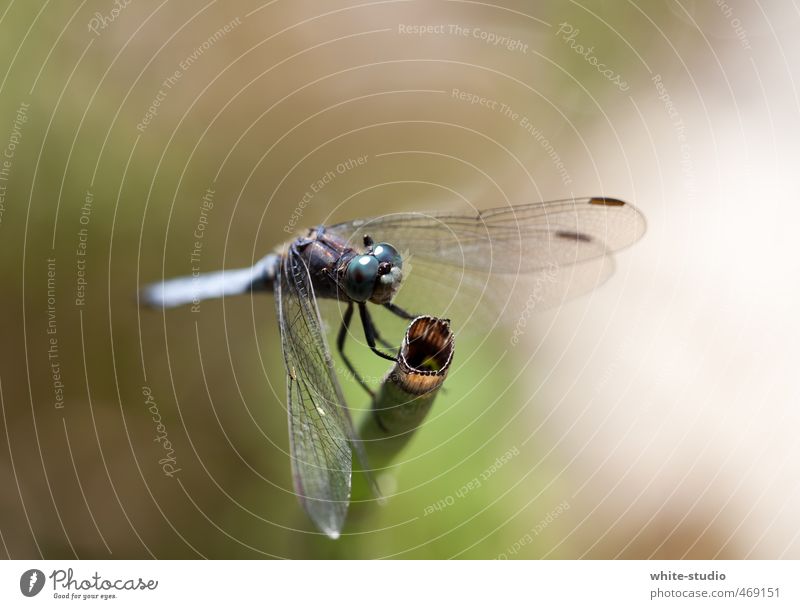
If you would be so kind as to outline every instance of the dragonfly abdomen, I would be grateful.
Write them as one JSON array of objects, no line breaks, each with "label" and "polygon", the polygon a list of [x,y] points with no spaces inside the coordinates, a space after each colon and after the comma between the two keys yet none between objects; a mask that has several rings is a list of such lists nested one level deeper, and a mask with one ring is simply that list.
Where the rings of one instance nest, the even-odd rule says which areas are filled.
[{"label": "dragonfly abdomen", "polygon": [[190,304],[195,305],[204,300],[242,294],[252,291],[272,291],[275,279],[278,271],[280,258],[278,254],[272,253],[259,260],[253,267],[219,271],[208,273],[197,273],[149,285],[142,291],[141,296],[144,303],[150,306],[167,308]]}]

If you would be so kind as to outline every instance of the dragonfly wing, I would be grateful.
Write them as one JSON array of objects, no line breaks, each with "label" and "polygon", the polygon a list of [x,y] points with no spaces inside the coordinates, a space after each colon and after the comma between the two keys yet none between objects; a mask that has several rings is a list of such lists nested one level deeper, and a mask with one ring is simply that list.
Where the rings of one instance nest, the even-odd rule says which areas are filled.
[{"label": "dragonfly wing", "polygon": [[579,263],[568,265],[553,264],[517,274],[493,273],[472,269],[455,269],[451,266],[434,263],[427,259],[414,259],[412,255],[409,274],[405,277],[395,298],[396,303],[414,314],[427,313],[450,319],[461,329],[468,323],[477,324],[476,331],[483,333],[496,324],[514,323],[524,310],[526,315],[556,307],[595,289],[611,277],[615,269],[614,257],[603,256]]},{"label": "dragonfly wing", "polygon": [[579,263],[617,251],[637,241],[644,233],[646,225],[643,215],[633,206],[615,199],[594,197],[510,206],[486,210],[470,215],[443,212],[425,213],[394,213],[368,219],[356,220],[331,226],[326,229],[348,240],[353,247],[360,248],[364,234],[368,234],[376,241],[387,241],[400,250],[406,250],[418,259],[430,259],[439,264],[498,273],[523,273],[545,268],[552,264],[567,265]]},{"label": "dragonfly wing", "polygon": [[338,538],[348,509],[351,487],[352,457],[351,447],[355,448],[363,467],[367,468],[365,459],[336,376],[320,318],[308,269],[300,256],[293,254],[290,248],[280,267],[275,289],[282,348],[287,370],[288,415],[291,457],[294,487],[305,510],[317,526],[330,537]]},{"label": "dragonfly wing", "polygon": [[609,255],[637,241],[647,229],[644,217],[636,208],[619,200],[595,197],[509,206],[468,214],[445,212],[423,213],[396,213],[329,226],[327,230],[347,240],[354,248],[359,246],[365,234],[369,234],[376,242],[385,241],[396,247],[404,257],[404,280],[397,300],[405,306],[410,298],[423,294],[429,310],[430,299],[435,295],[446,313],[450,308],[463,309],[465,303],[481,301],[486,310],[509,305],[506,295],[517,290],[523,298],[534,292],[538,307],[549,307],[591,290],[609,277],[615,267]]}]

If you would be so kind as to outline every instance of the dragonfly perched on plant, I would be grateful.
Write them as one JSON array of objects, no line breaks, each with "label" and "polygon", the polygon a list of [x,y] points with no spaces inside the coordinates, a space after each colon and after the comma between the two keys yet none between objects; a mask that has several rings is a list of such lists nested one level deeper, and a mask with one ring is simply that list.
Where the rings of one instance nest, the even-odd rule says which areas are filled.
[{"label": "dragonfly perched on plant", "polygon": [[[142,294],[145,304],[169,308],[206,299],[263,291],[274,291],[286,373],[291,458],[294,488],[306,512],[321,530],[334,539],[339,536],[349,503],[353,450],[369,476],[364,449],[358,438],[337,377],[316,299],[334,299],[346,305],[336,343],[344,364],[370,393],[370,388],[361,380],[343,348],[356,309],[369,347],[379,357],[394,361],[397,355],[376,328],[368,303],[382,307],[405,320],[415,317],[393,301],[402,284],[416,281],[412,291],[422,296],[425,307],[449,306],[461,299],[476,302],[471,293],[501,297],[504,291],[490,288],[496,278],[523,283],[546,269],[557,269],[537,293],[537,305],[548,306],[589,290],[611,275],[610,254],[637,241],[645,231],[645,219],[635,207],[614,198],[593,197],[503,207],[467,214],[444,212],[422,213],[395,213],[309,229],[306,235],[286,243],[249,268],[222,271],[168,280],[145,287]],[[407,276],[409,258],[413,263],[413,273]]]}]

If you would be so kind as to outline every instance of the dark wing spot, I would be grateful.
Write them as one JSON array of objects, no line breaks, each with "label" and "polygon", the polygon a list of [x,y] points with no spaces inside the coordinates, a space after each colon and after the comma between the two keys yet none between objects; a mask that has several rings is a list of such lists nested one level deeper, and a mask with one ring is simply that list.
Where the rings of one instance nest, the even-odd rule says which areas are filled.
[{"label": "dark wing spot", "polygon": [[623,201],[618,199],[605,197],[594,197],[589,200],[589,204],[596,205],[608,206],[613,207],[625,206],[627,204]]},{"label": "dark wing spot", "polygon": [[554,234],[559,237],[565,239],[576,241],[587,242],[591,242],[592,240],[590,236],[585,234],[571,231],[558,231]]}]

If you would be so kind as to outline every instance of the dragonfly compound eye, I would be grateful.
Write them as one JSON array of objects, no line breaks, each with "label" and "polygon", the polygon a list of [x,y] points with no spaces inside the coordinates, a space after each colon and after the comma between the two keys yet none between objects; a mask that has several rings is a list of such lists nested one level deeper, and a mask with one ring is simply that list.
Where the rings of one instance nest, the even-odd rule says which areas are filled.
[{"label": "dragonfly compound eye", "polygon": [[370,299],[373,293],[380,263],[376,257],[372,255],[361,255],[353,258],[348,264],[345,276],[345,289],[349,297],[357,302],[365,302]]},{"label": "dragonfly compound eye", "polygon": [[391,245],[387,243],[378,243],[373,248],[372,253],[380,263],[386,262],[397,268],[402,268],[402,258],[397,250]]}]

